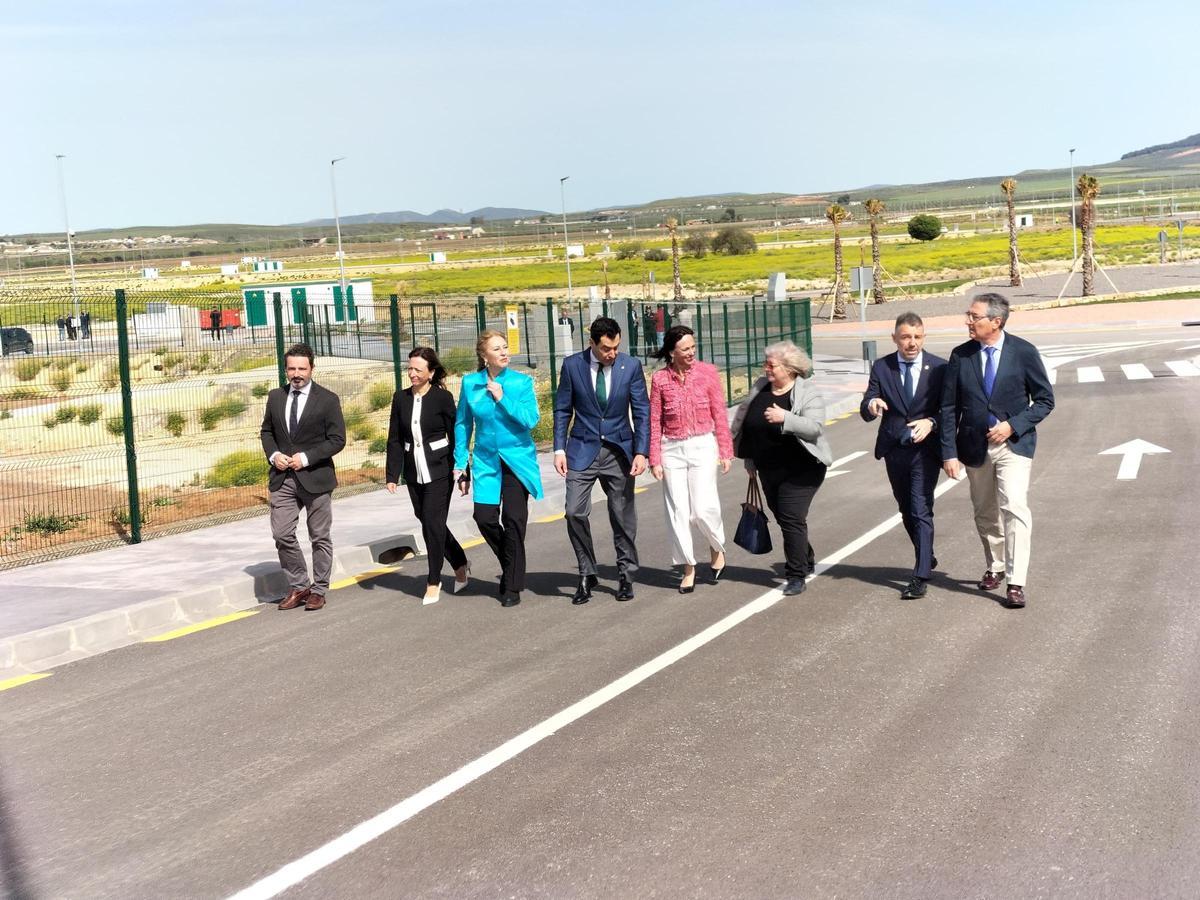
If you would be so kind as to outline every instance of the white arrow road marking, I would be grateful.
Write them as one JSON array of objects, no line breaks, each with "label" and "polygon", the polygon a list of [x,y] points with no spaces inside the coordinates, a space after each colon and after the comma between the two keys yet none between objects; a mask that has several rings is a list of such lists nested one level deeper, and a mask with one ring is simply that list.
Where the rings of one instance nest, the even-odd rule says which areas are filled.
[{"label": "white arrow road marking", "polygon": [[832,462],[826,474],[826,478],[835,477],[839,475],[846,474],[846,470],[837,468],[844,464],[854,460],[861,456],[866,455],[867,451],[857,451]]},{"label": "white arrow road marking", "polygon": [[1173,371],[1177,376],[1184,377],[1193,377],[1200,376],[1200,368],[1190,361],[1182,360],[1165,361],[1165,365]]},{"label": "white arrow road marking", "polygon": [[1171,451],[1140,439],[1134,439],[1118,446],[1102,451],[1097,455],[1118,455],[1122,456],[1117,476],[1117,480],[1135,480],[1138,476],[1142,456],[1148,454],[1155,454],[1170,453]]}]

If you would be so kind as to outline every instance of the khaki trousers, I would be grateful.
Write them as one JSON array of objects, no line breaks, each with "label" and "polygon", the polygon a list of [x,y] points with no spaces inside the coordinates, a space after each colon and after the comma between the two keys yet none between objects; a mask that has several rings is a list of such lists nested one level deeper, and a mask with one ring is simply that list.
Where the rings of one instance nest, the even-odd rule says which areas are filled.
[{"label": "khaki trousers", "polygon": [[989,445],[987,458],[981,466],[967,468],[976,527],[982,543],[989,572],[1005,574],[1008,585],[1025,586],[1031,550],[1032,515],[1026,502],[1033,459],[1014,453],[1007,442],[999,445]]}]

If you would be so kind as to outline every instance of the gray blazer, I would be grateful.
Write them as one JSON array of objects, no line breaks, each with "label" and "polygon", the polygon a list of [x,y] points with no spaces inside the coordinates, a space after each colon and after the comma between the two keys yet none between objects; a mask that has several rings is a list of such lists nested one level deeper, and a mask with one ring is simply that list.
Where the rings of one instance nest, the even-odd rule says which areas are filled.
[{"label": "gray blazer", "polygon": [[[793,435],[813,457],[828,467],[833,461],[832,452],[824,433],[825,407],[823,397],[808,379],[797,379],[792,390],[792,410],[785,413],[785,418],[781,426],[783,433]],[[731,427],[735,450],[739,449],[742,425],[747,411],[756,396],[768,386],[767,377],[760,377],[737,409]],[[748,471],[753,471],[753,462],[746,457],[745,462]]]}]

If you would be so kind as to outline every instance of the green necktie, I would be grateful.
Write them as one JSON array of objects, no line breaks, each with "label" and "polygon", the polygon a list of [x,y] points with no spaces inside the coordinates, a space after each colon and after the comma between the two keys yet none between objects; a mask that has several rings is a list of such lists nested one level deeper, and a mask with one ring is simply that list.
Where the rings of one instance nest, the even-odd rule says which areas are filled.
[{"label": "green necktie", "polygon": [[604,372],[605,368],[601,363],[597,370],[595,391],[597,401],[602,412],[606,411],[607,405],[607,389]]}]

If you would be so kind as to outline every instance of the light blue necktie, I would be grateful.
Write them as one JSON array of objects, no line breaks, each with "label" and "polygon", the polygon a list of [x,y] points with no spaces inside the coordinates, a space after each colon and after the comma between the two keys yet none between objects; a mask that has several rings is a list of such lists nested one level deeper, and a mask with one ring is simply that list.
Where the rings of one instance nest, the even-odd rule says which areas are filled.
[{"label": "light blue necktie", "polygon": [[[995,384],[996,376],[995,347],[985,347],[984,351],[987,355],[983,378],[983,385],[986,396],[990,399]],[[988,421],[989,426],[995,426],[998,422],[998,418],[989,412]]]}]

